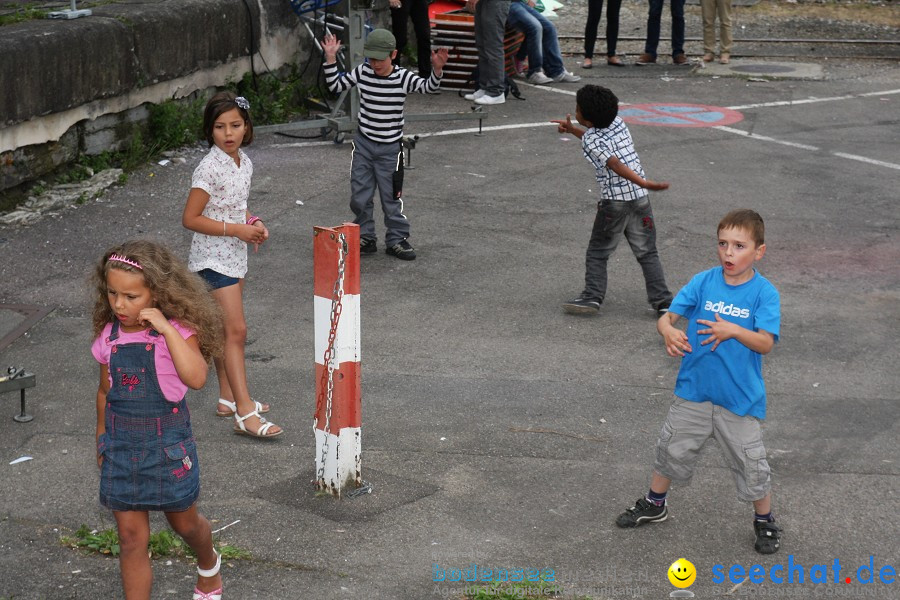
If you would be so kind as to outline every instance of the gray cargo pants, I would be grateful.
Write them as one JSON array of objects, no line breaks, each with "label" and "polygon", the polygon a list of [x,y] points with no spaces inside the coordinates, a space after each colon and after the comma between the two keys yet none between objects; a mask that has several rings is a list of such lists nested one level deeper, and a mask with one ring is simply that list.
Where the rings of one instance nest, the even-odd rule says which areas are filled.
[{"label": "gray cargo pants", "polygon": [[351,174],[351,198],[350,207],[355,216],[354,223],[360,226],[360,239],[376,239],[374,220],[374,199],[376,185],[380,196],[386,230],[385,241],[388,248],[409,237],[410,233],[410,224],[403,211],[404,207],[402,197],[403,173],[403,153],[400,141],[385,143],[376,142],[357,132],[352,143]]}]

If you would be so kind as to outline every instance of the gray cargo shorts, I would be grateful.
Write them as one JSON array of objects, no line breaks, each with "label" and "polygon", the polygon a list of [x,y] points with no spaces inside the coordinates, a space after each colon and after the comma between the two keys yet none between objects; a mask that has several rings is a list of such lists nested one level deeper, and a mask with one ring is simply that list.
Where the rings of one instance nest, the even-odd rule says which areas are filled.
[{"label": "gray cargo shorts", "polygon": [[759,419],[751,416],[739,416],[724,408],[708,402],[699,403],[675,397],[659,435],[654,470],[660,475],[680,484],[689,485],[701,448],[712,435],[717,440],[734,476],[739,500],[751,502],[765,498],[771,490],[771,473],[762,439]]}]

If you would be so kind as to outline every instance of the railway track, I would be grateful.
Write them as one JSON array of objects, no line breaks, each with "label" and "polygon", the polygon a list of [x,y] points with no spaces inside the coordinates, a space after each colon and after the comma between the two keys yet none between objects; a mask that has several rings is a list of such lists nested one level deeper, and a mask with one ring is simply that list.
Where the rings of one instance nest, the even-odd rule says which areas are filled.
[{"label": "railway track", "polygon": [[[805,59],[835,59],[890,60],[900,61],[900,40],[835,38],[735,38],[732,58]],[[584,36],[579,35],[570,35],[560,34],[559,38],[562,52],[569,55],[578,55],[582,52]],[[636,55],[642,52],[644,37],[622,36],[618,40],[620,53]],[[687,37],[685,41],[689,49],[702,47],[702,37]],[[661,38],[661,48],[665,48],[668,38]],[[597,42],[602,49],[605,40],[601,37]]]}]

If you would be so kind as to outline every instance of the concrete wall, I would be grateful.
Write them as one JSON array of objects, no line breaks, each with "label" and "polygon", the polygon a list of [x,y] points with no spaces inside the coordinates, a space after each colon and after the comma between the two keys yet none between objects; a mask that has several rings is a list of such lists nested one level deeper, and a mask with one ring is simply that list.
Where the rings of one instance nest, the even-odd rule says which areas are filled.
[{"label": "concrete wall", "polygon": [[82,152],[94,153],[117,147],[132,126],[146,116],[145,104],[181,97],[240,78],[249,71],[251,50],[257,72],[264,70],[263,60],[272,71],[308,53],[310,42],[286,0],[122,0],[92,9],[93,16],[71,20],[36,20],[0,28],[0,191],[38,177]]}]

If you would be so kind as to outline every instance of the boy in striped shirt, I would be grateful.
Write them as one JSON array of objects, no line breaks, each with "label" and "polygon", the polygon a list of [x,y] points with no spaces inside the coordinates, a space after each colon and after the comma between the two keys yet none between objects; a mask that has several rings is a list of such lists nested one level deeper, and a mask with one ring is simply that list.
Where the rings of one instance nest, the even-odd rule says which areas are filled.
[{"label": "boy in striped shirt", "polygon": [[375,186],[379,191],[386,230],[386,253],[404,260],[415,260],[416,253],[408,241],[410,230],[409,222],[403,211],[402,189],[403,177],[403,154],[401,141],[406,97],[410,92],[435,93],[439,88],[443,68],[448,59],[448,49],[442,48],[432,52],[432,74],[426,79],[392,63],[397,54],[395,37],[389,30],[377,29],[369,33],[364,45],[364,55],[368,61],[347,72],[340,72],[335,61],[341,43],[328,32],[322,43],[325,57],[324,71],[327,85],[333,93],[340,93],[355,85],[359,87],[360,105],[357,131],[354,137],[351,164],[351,208],[355,215],[354,223],[360,225],[360,253],[369,254],[377,251],[373,214]]}]

